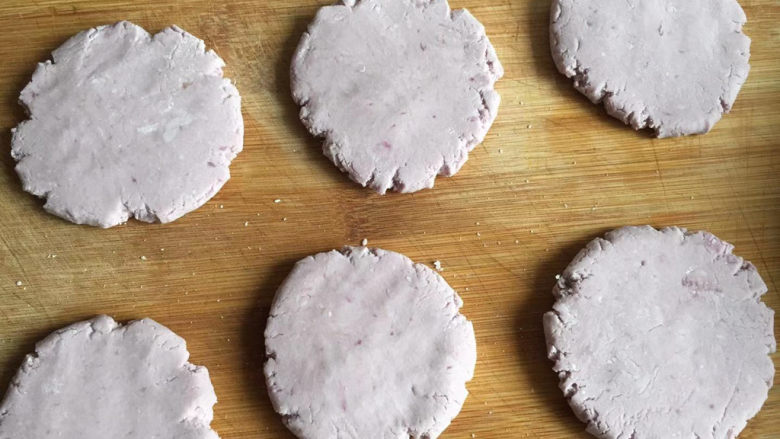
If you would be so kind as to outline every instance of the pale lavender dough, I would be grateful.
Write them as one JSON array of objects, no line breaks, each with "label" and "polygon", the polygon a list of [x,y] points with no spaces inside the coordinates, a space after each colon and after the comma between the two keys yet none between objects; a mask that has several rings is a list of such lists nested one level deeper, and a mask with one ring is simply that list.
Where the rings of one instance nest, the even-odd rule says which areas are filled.
[{"label": "pale lavender dough", "polygon": [[75,223],[109,227],[123,223],[131,217],[148,222],[170,222],[199,207],[215,195],[229,178],[229,164],[243,147],[243,122],[238,91],[222,74],[223,61],[212,50],[206,51],[203,41],[174,26],[152,36],[141,28],[127,21],[78,33],[53,52],[51,61],[39,64],[30,82],[21,93],[20,102],[28,111],[30,118],[13,130],[12,155],[18,162],[16,169],[26,191],[46,199],[45,210]]},{"label": "pale lavender dough", "polygon": [[707,232],[690,233],[678,228],[655,229],[647,226],[620,228],[588,244],[561,275],[554,289],[556,304],[543,318],[550,358],[560,379],[560,387],[575,413],[586,424],[589,432],[600,438],[619,439],[701,438],[716,439],[733,439],[760,409],[773,383],[774,367],[769,355],[776,349],[773,327],[774,312],[760,300],[767,288],[753,265],[732,254],[733,247]]},{"label": "pale lavender dough", "polygon": [[459,412],[468,393],[464,384],[472,378],[476,360],[476,344],[472,324],[458,312],[463,302],[442,277],[429,268],[395,252],[357,247],[310,256],[298,262],[276,294],[265,333],[266,356],[265,375],[271,401],[289,429],[301,439],[435,439]]},{"label": "pale lavender dough", "polygon": [[576,88],[595,103],[603,102],[608,113],[637,129],[652,128],[658,137],[666,137],[705,133],[731,108],[749,72],[750,39],[741,32],[746,17],[737,0],[553,0],[550,26],[552,56],[559,71],[573,80]]},{"label": "pale lavender dough", "polygon": [[99,316],[56,331],[37,344],[34,353],[27,356],[0,404],[0,439],[152,439],[218,439],[218,435],[209,426],[213,416],[212,408],[217,400],[206,368],[187,363],[189,355],[184,340],[165,327],[149,319],[134,321],[123,326],[106,316]]},{"label": "pale lavender dough", "polygon": [[300,42],[292,63],[292,90],[295,101],[301,106],[300,117],[311,133],[324,138],[323,153],[356,182],[384,194],[389,189],[401,192],[413,192],[433,186],[437,175],[452,176],[464,165],[471,150],[482,141],[496,116],[500,99],[493,87],[503,70],[481,24],[466,10],[451,11],[446,0],[344,0],[343,4],[321,8]]}]

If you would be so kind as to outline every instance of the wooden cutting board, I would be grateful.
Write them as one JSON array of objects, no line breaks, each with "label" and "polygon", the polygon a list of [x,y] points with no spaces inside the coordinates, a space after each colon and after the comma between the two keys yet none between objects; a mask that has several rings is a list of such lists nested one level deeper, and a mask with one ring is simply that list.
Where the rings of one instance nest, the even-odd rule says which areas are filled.
[{"label": "wooden cutting board", "polygon": [[[442,438],[589,438],[566,404],[546,356],[540,316],[551,307],[553,278],[588,241],[612,228],[627,224],[675,225],[710,231],[736,245],[736,253],[755,263],[769,287],[766,303],[780,310],[780,3],[776,0],[741,0],[750,21],[745,30],[753,39],[750,76],[733,109],[708,135],[660,141],[628,129],[585,100],[554,68],[548,48],[548,0],[451,1],[454,8],[467,7],[485,26],[507,73],[497,86],[503,101],[494,127],[456,178],[439,178],[434,189],[412,194],[379,196],[350,182],[331,165],[297,119],[297,109],[290,98],[288,68],[297,40],[324,0],[190,1],[125,1],[3,0],[0,4],[0,155],[0,384],[4,388],[34,342],[56,328],[103,312],[123,321],[149,316],[186,338],[194,363],[208,366],[219,398],[213,426],[224,439],[292,438],[272,410],[262,380],[264,322],[275,290],[296,260],[310,254],[361,242],[400,252],[420,262],[442,261],[444,278],[465,298],[464,312],[475,324],[479,349],[477,369],[466,405]],[[72,225],[43,212],[40,201],[22,191],[9,156],[10,129],[25,118],[15,100],[37,64],[68,37],[83,29],[127,18],[153,32],[174,23],[203,39],[227,61],[226,74],[235,80],[242,95],[246,128],[245,149],[232,165],[233,179],[206,206],[169,225],[130,224],[107,230]],[[775,387],[761,413],[747,425],[743,438],[780,438],[780,388]]]}]

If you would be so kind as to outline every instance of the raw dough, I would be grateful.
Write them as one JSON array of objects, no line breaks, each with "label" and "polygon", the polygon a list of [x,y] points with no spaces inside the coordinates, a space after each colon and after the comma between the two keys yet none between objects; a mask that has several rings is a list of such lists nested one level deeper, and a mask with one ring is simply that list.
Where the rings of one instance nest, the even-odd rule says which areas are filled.
[{"label": "raw dough", "polygon": [[552,54],[559,71],[574,81],[575,87],[595,103],[603,102],[608,113],[637,129],[650,128],[660,137],[705,133],[731,108],[742,85],[748,76],[750,39],[740,31],[747,18],[737,0],[553,0],[551,16],[551,42]]},{"label": "raw dough", "polygon": [[189,356],[184,340],[166,328],[149,319],[135,321],[123,326],[106,316],[99,316],[56,331],[37,344],[34,353],[27,356],[0,405],[0,439],[105,439],[109,438],[140,439],[160,438],[173,439],[218,439],[217,434],[208,427],[213,417],[212,408],[217,400],[206,369],[186,362]]},{"label": "raw dough", "polygon": [[322,8],[300,42],[292,64],[292,90],[295,101],[301,106],[300,118],[313,135],[324,137],[323,151],[337,166],[359,184],[371,187],[381,194],[390,189],[402,192],[413,192],[433,186],[436,175],[453,176],[467,160],[469,152],[483,140],[496,115],[500,99],[493,87],[503,70],[481,24],[467,10],[450,11],[447,0],[345,0],[343,4]]},{"label": "raw dough", "polygon": [[30,118],[13,130],[12,153],[25,190],[46,199],[45,209],[75,223],[109,227],[125,222],[130,217],[149,222],[170,222],[199,207],[216,194],[229,177],[228,165],[243,147],[243,122],[238,91],[222,74],[223,61],[212,51],[205,51],[203,41],[174,26],[165,29],[153,37],[140,27],[127,22],[95,28],[77,34],[52,53],[52,60],[39,64],[30,82],[21,93],[20,103],[27,108]]},{"label": "raw dough", "polygon": [[265,373],[271,401],[288,427],[301,439],[381,439],[435,439],[459,412],[468,393],[464,384],[472,378],[476,357],[476,344],[472,324],[458,311],[463,302],[443,278],[427,267],[394,252],[358,247],[314,255],[299,261],[276,295],[265,332],[267,358]]},{"label": "raw dough", "polygon": [[560,277],[554,291],[557,303],[543,318],[550,358],[555,361],[554,369],[559,375],[561,388],[577,416],[588,425],[588,431],[598,437],[619,439],[690,438],[734,438],[760,409],[772,384],[775,369],[769,355],[776,347],[773,331],[773,312],[760,301],[767,288],[753,265],[732,254],[733,247],[706,232],[690,233],[678,228],[625,227],[608,233],[604,239],[595,239],[578,255]]}]

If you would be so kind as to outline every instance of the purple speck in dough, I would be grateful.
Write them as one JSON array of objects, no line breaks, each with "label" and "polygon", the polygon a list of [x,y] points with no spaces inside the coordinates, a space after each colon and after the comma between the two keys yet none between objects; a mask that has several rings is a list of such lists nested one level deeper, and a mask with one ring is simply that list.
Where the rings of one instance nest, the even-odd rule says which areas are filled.
[{"label": "purple speck in dough", "polygon": [[737,0],[553,0],[550,29],[552,55],[559,71],[573,80],[576,88],[595,103],[602,102],[609,114],[636,129],[652,128],[658,137],[667,137],[706,133],[731,108],[749,72],[750,39],[741,32],[746,17]]},{"label": "purple speck in dough", "polygon": [[397,253],[363,247],[348,247],[343,250],[317,254],[299,261],[279,289],[273,302],[265,333],[266,354],[265,377],[271,401],[289,429],[301,439],[359,438],[410,439],[436,439],[459,412],[468,394],[465,385],[472,377],[476,361],[476,343],[472,325],[459,311],[463,301],[444,279],[429,268]]},{"label": "purple speck in dough", "polygon": [[[323,153],[356,182],[384,194],[389,189],[401,192],[412,192],[432,187],[437,175],[452,176],[464,165],[471,150],[482,141],[496,116],[500,99],[493,86],[503,74],[503,70],[481,24],[466,10],[451,11],[446,0],[345,0],[341,4],[322,8],[301,39],[291,67],[293,98],[301,106],[300,117],[311,133],[324,138]],[[385,140],[392,148],[375,148]]]},{"label": "purple speck in dough", "polygon": [[175,26],[167,28],[153,36],[131,22],[121,22],[113,25],[97,27],[77,34],[53,52],[51,61],[39,64],[30,82],[21,93],[20,101],[31,117],[13,130],[12,155],[18,163],[16,169],[26,191],[46,199],[45,210],[76,223],[110,228],[132,218],[148,222],[170,222],[201,206],[217,193],[230,176],[228,166],[243,147],[243,124],[239,92],[222,74],[223,60],[211,50],[206,51],[203,41]]},{"label": "purple speck in dough", "polygon": [[0,439],[41,439],[46,438],[73,439],[103,439],[112,438],[135,439],[164,438],[219,439],[210,426],[213,415],[212,409],[217,400],[206,368],[189,364],[185,341],[165,327],[149,319],[134,321],[123,326],[106,316],[99,316],[56,331],[37,344],[34,353],[27,356],[13,380],[0,406]]},{"label": "purple speck in dough", "polygon": [[569,404],[591,434],[606,439],[635,438],[695,438],[734,439],[761,407],[772,385],[775,369],[769,355],[777,350],[773,330],[774,312],[760,300],[767,288],[753,265],[732,253],[733,247],[707,232],[692,233],[678,228],[655,229],[645,226],[620,228],[588,244],[560,276],[553,292],[556,302],[552,311],[545,314],[544,324],[549,356],[560,379],[560,387]]}]

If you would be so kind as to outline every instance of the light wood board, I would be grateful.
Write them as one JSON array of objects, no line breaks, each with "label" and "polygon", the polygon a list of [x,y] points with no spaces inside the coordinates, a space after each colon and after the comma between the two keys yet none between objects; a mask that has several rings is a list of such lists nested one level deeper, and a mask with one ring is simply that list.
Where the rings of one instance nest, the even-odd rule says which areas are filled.
[{"label": "light wood board", "polygon": [[[372,245],[400,252],[420,262],[442,261],[444,278],[465,298],[464,312],[475,324],[479,350],[477,369],[464,409],[442,438],[589,438],[566,404],[546,356],[540,316],[551,307],[553,278],[588,241],[612,228],[627,224],[675,225],[710,231],[736,245],[736,253],[755,263],[769,287],[766,303],[780,309],[780,1],[742,0],[749,22],[745,30],[753,39],[750,76],[733,109],[708,135],[660,141],[626,128],[581,96],[554,68],[548,48],[548,1],[452,1],[453,8],[466,7],[484,24],[507,73],[497,86],[503,100],[495,125],[456,178],[438,178],[435,189],[412,194],[379,196],[350,182],[320,153],[320,145],[302,128],[289,92],[288,65],[300,34],[326,0],[188,1],[116,1],[3,0],[0,4],[0,236],[0,385],[4,388],[34,342],[56,328],[103,312],[122,320],[151,316],[187,339],[193,362],[208,366],[219,398],[213,426],[224,439],[292,438],[272,410],[262,381],[264,323],[273,294],[295,261],[307,255],[367,240]],[[40,201],[22,191],[9,154],[10,129],[25,118],[16,98],[37,64],[68,37],[81,30],[127,18],[153,32],[174,23],[203,39],[227,61],[226,74],[235,80],[242,95],[246,128],[245,149],[232,165],[232,179],[206,206],[169,225],[128,224],[108,231],[72,225],[43,212]],[[740,437],[769,439],[780,437],[780,388],[774,387],[765,406]]]}]

